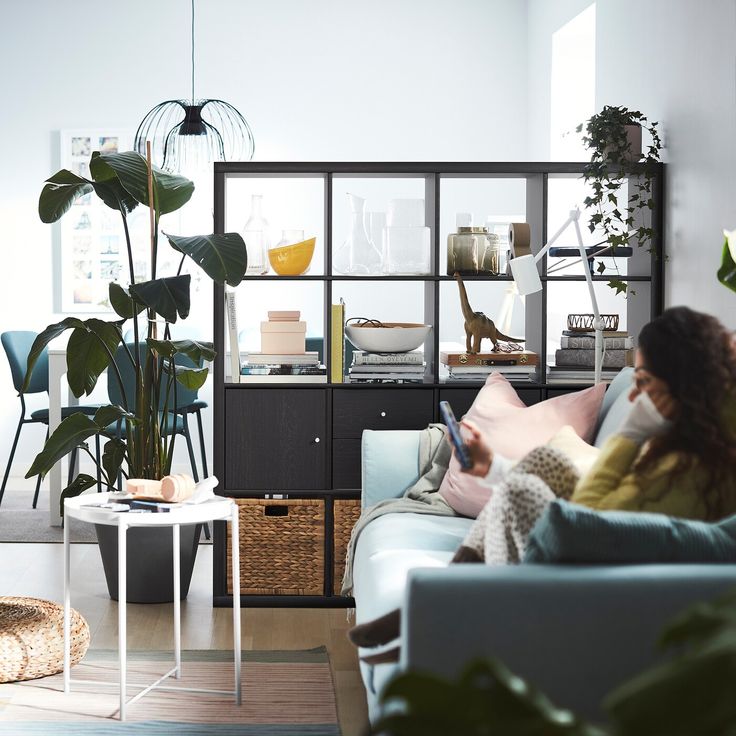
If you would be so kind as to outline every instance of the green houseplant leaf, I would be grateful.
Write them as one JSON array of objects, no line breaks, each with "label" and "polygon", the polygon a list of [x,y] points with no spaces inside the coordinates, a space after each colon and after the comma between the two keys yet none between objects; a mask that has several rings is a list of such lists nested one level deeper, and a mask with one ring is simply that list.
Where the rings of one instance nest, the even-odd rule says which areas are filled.
[{"label": "green houseplant leaf", "polygon": [[80,328],[85,329],[85,325],[83,321],[77,318],[68,317],[61,321],[50,325],[35,338],[28,356],[26,373],[22,390],[25,391],[28,387],[34,367],[40,355],[50,342],[59,336],[68,329]]},{"label": "green houseplant leaf", "polygon": [[60,515],[64,516],[64,501],[68,498],[74,497],[80,495],[85,491],[97,484],[97,480],[90,475],[79,473],[71,484],[66,487],[62,492],[60,498]]},{"label": "green houseplant leaf", "polygon": [[112,361],[115,350],[121,339],[119,327],[115,324],[96,319],[90,319],[85,322],[83,327],[76,327],[72,332],[67,347],[67,378],[71,389],[76,396],[80,396],[85,392],[88,396],[93,390],[99,377]]},{"label": "green houseplant leaf", "polygon": [[179,340],[160,340],[149,338],[147,343],[151,350],[160,356],[166,358],[170,358],[177,354],[183,354],[190,358],[194,363],[199,364],[203,361],[213,361],[216,354],[212,342],[200,342],[189,339]]},{"label": "green houseplant leaf", "polygon": [[123,319],[131,319],[145,310],[145,305],[136,303],[130,295],[129,291],[114,282],[109,283],[109,301],[115,312]]},{"label": "green houseplant leaf", "polygon": [[43,449],[35,458],[25,477],[29,478],[40,474],[44,477],[54,464],[88,439],[99,433],[99,425],[90,417],[80,413],[76,413],[63,420],[47,440]]},{"label": "green houseplant leaf", "polygon": [[67,170],[63,169],[48,179],[40,194],[38,210],[41,221],[48,224],[58,221],[71,207],[76,199],[92,191],[93,187],[87,180]]},{"label": "green houseplant leaf", "polygon": [[244,277],[247,265],[246,247],[243,238],[237,233],[215,234],[187,237],[171,235],[164,233],[174,249],[192,258],[207,274],[214,281],[219,284],[226,283],[234,287],[240,283]]},{"label": "green houseplant leaf", "polygon": [[93,151],[90,161],[90,172],[93,179],[92,184],[96,193],[108,207],[128,214],[138,205],[138,201],[125,189],[112,168],[101,159],[101,154],[97,151]]},{"label": "green houseplant leaf", "polygon": [[[122,186],[136,201],[147,206],[151,206],[149,200],[148,177],[148,166],[145,158],[136,152],[129,151],[120,153],[100,154],[101,161],[114,171]],[[167,173],[154,166],[152,168],[155,210],[161,215],[176,211],[189,201],[194,191],[194,184],[187,178]]]},{"label": "green houseplant leaf", "polygon": [[736,251],[736,245],[732,248],[730,242],[732,236],[736,239],[736,235],[726,234],[726,238],[724,242],[721,265],[717,273],[718,281],[731,290],[736,291],[736,258],[734,258],[733,252]]},{"label": "green houseplant leaf", "polygon": [[102,460],[102,465],[110,484],[114,484],[118,475],[121,466],[125,458],[126,450],[126,444],[123,440],[116,438],[112,438],[107,441],[103,449]]},{"label": "green houseplant leaf", "polygon": [[191,278],[188,274],[178,276],[162,278],[136,284],[130,286],[130,293],[136,301],[153,310],[168,322],[175,323],[179,315],[183,320],[188,316],[190,308],[190,284]]}]

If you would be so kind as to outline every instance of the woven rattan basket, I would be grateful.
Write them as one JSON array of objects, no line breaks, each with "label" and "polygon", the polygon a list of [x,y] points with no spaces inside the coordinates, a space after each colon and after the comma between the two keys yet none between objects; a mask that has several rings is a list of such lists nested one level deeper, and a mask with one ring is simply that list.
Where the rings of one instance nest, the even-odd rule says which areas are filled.
[{"label": "woven rattan basket", "polygon": [[[253,595],[324,595],[324,562],[325,508],[322,499],[236,499],[239,509],[240,563],[241,594]],[[230,550],[230,528],[228,525],[227,559],[228,592],[232,592],[232,570]]]},{"label": "woven rattan basket", "polygon": [[335,499],[333,509],[333,541],[334,545],[333,552],[333,594],[340,595],[343,576],[345,568],[346,553],[352,530],[361,513],[361,503],[359,499]]},{"label": "woven rattan basket", "polygon": [[[58,673],[63,670],[63,606],[49,601],[27,597],[0,597],[0,682],[4,683],[38,678]],[[90,635],[87,621],[73,608],[71,614],[71,629],[70,649],[72,666],[83,658],[89,645]]]}]

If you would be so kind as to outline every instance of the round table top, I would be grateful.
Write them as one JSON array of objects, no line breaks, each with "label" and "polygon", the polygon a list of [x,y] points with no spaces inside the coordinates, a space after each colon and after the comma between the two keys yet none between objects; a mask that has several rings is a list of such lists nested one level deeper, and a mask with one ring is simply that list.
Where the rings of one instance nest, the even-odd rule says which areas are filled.
[{"label": "round table top", "polygon": [[85,494],[64,500],[64,512],[66,516],[90,523],[117,526],[124,524],[128,526],[151,526],[156,527],[202,523],[232,518],[233,499],[217,496],[197,504],[172,504],[169,512],[142,513],[131,511],[122,512],[101,508],[99,504],[106,503],[116,499],[129,498],[129,494],[111,493],[103,493]]}]

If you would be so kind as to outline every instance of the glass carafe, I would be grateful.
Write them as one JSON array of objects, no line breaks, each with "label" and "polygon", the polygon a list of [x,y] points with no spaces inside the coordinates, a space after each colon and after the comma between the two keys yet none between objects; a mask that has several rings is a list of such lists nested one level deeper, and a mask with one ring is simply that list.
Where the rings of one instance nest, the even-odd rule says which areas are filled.
[{"label": "glass carafe", "polygon": [[365,199],[356,195],[348,193],[351,209],[351,225],[349,235],[335,254],[333,264],[334,272],[345,275],[375,275],[381,273],[382,261],[382,255],[368,235],[365,224]]},{"label": "glass carafe", "polygon": [[247,254],[247,268],[246,273],[252,275],[260,275],[268,272],[268,265],[267,252],[270,246],[269,231],[269,225],[262,213],[262,204],[263,196],[255,193],[251,198],[251,214],[245,225],[243,236],[246,244]]}]

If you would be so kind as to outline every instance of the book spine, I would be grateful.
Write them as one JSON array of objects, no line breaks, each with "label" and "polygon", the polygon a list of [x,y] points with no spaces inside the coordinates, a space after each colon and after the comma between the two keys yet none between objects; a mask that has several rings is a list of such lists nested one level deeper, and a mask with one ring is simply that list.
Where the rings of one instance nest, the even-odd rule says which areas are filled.
[{"label": "book spine", "polygon": [[[561,349],[556,351],[555,358],[556,366],[583,367],[593,367],[595,360],[595,351],[586,349]],[[629,350],[605,350],[603,357],[603,368],[622,368],[633,364],[633,351]]]},{"label": "book spine", "polygon": [[365,353],[358,351],[353,351],[353,365],[423,365],[424,361],[423,353],[379,354],[369,353]]},{"label": "book spine", "polygon": [[240,378],[240,356],[238,340],[237,314],[236,295],[234,291],[225,291],[225,298],[228,327],[231,367],[231,378],[232,382],[239,382]]},{"label": "book spine", "polygon": [[[563,335],[561,338],[561,349],[594,349],[595,345],[595,337],[576,337]],[[633,348],[633,341],[631,337],[621,338],[605,337],[603,341],[605,350],[626,350]]]},{"label": "book spine", "polygon": [[339,304],[331,306],[331,354],[330,377],[331,383],[342,383],[344,380],[344,316],[345,304],[342,302]]}]

